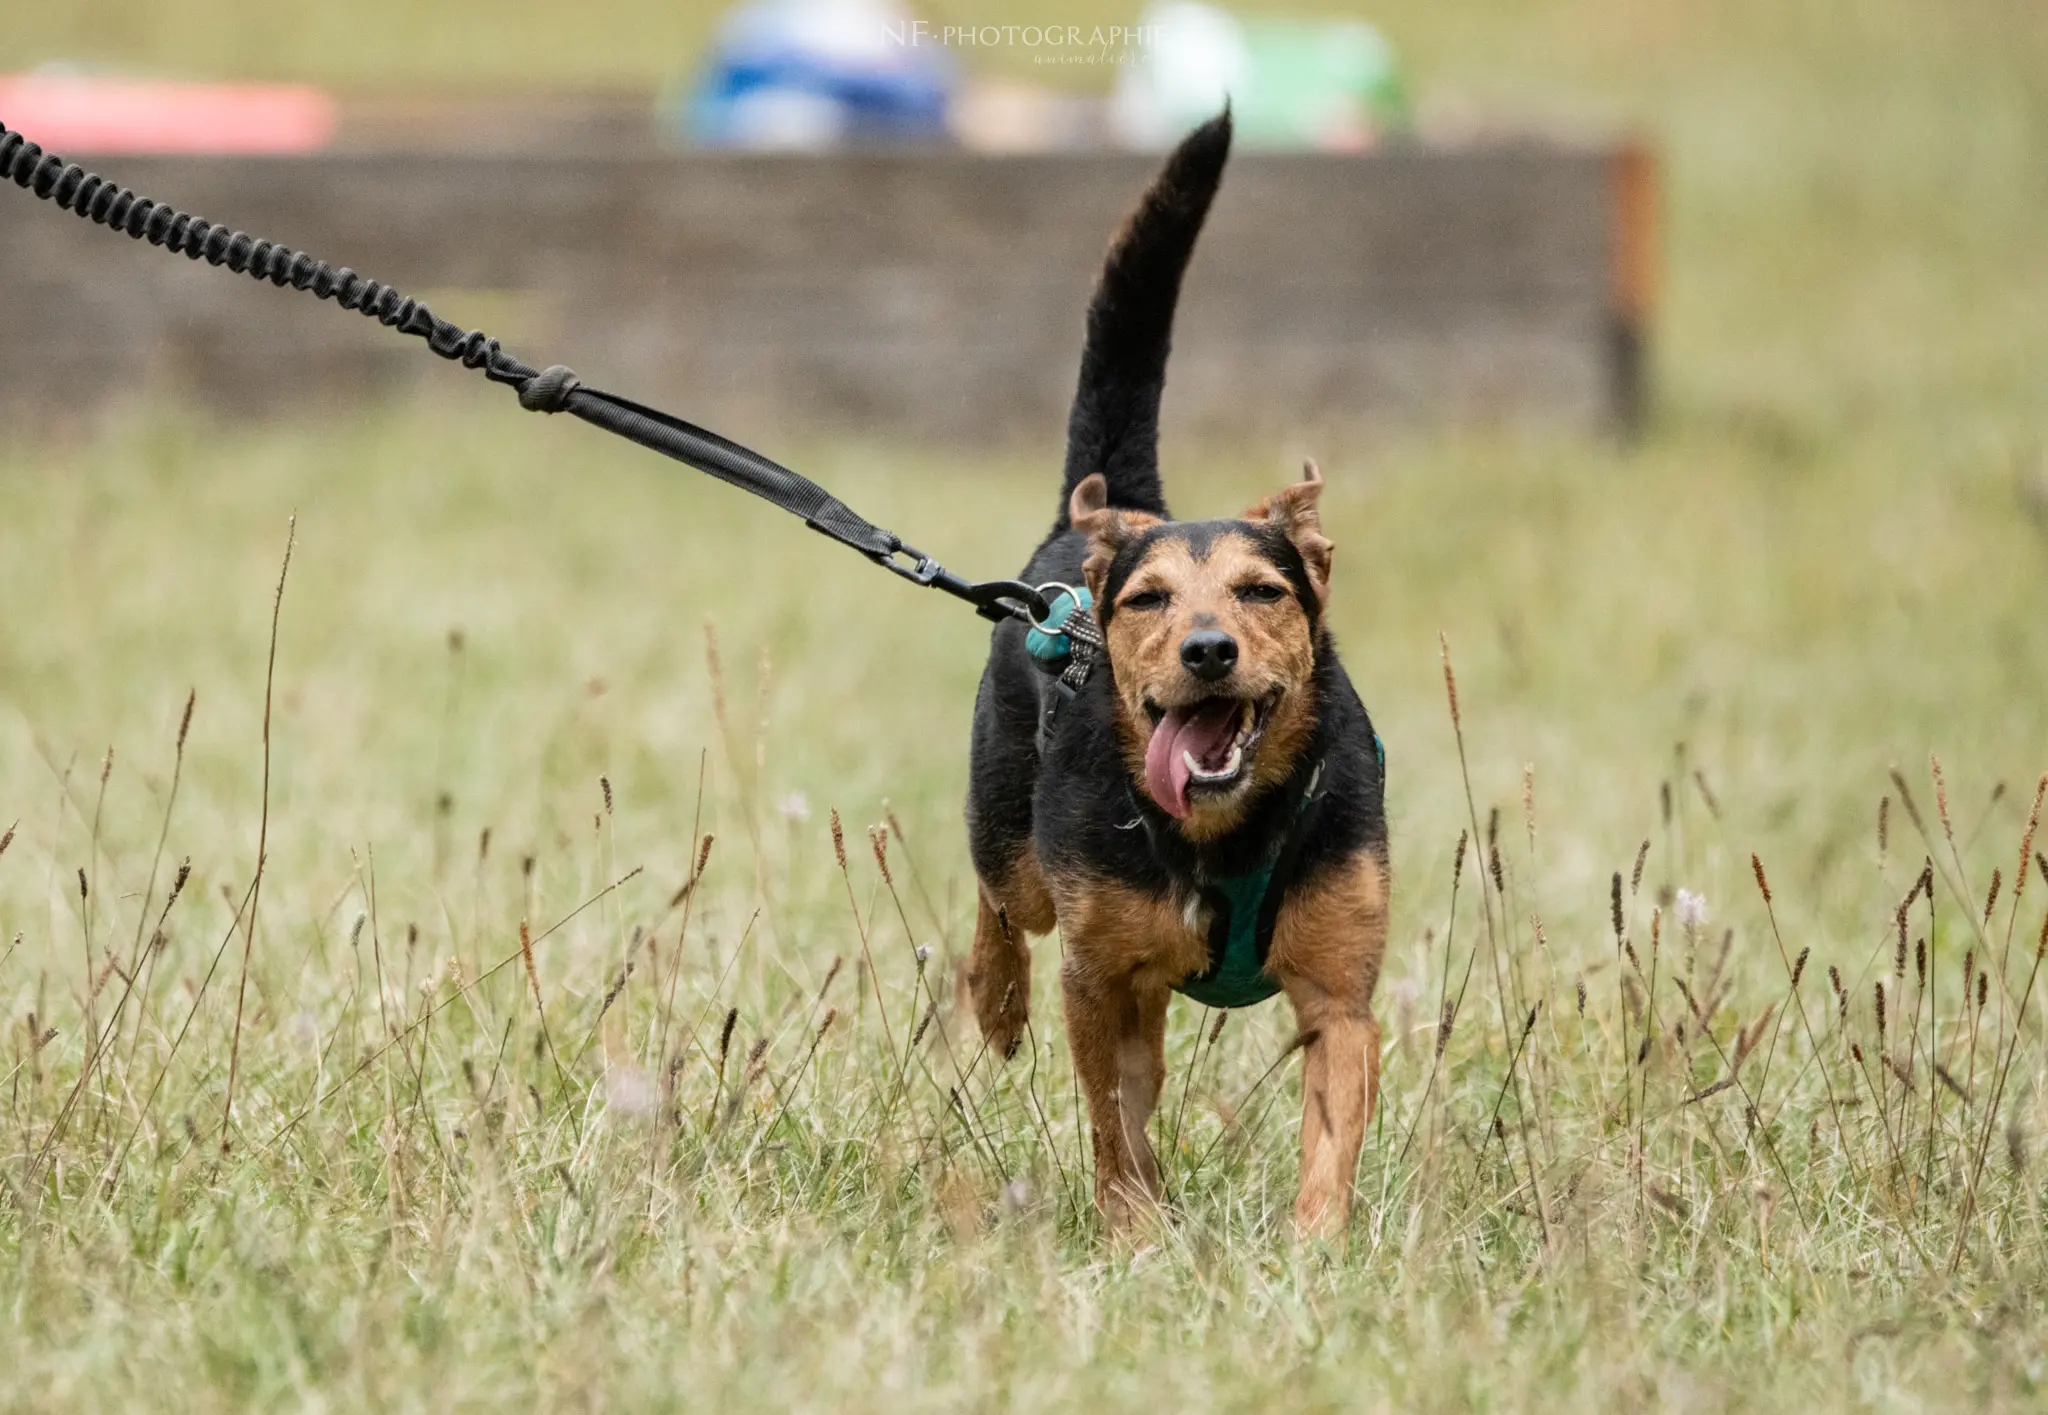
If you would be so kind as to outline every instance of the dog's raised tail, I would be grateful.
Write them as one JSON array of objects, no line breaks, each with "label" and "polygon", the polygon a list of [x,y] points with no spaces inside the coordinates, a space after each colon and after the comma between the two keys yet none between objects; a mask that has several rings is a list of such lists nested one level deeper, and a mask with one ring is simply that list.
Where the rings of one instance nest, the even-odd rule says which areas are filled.
[{"label": "dog's raised tail", "polygon": [[1158,418],[1175,307],[1184,271],[1221,178],[1232,138],[1229,108],[1196,129],[1179,144],[1113,242],[1088,311],[1086,339],[1069,423],[1066,462],[1056,529],[1069,525],[1069,502],[1076,485],[1093,473],[1105,475],[1110,506],[1167,515],[1157,460]]}]

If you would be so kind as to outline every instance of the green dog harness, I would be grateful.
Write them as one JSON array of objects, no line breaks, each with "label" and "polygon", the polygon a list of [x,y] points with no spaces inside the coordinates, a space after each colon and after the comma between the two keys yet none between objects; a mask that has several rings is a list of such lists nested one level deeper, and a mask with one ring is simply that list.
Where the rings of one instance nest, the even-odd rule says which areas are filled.
[{"label": "green dog harness", "polygon": [[[1272,880],[1283,862],[1292,862],[1321,783],[1322,769],[1320,762],[1312,773],[1286,839],[1261,866],[1251,872],[1209,880],[1200,895],[1211,910],[1210,967],[1175,984],[1175,990],[1208,1007],[1227,1009],[1253,1006],[1276,995],[1281,985],[1264,969],[1283,892],[1272,893]],[[1382,773],[1385,767],[1385,749],[1376,732],[1373,747]]]},{"label": "green dog harness", "polygon": [[1264,968],[1271,941],[1272,920],[1265,917],[1265,905],[1278,857],[1253,872],[1211,881],[1201,894],[1214,913],[1210,934],[1210,966],[1205,972],[1193,974],[1176,985],[1176,990],[1205,1006],[1222,1009],[1246,1007],[1263,1002],[1279,991],[1279,984]]},{"label": "green dog harness", "polygon": [[1278,993],[1281,985],[1264,969],[1283,892],[1272,892],[1273,879],[1283,861],[1292,862],[1321,783],[1322,765],[1318,763],[1309,779],[1286,837],[1258,868],[1248,872],[1209,880],[1199,893],[1211,912],[1209,968],[1178,983],[1175,990],[1208,1007],[1227,1009],[1254,1006]]}]

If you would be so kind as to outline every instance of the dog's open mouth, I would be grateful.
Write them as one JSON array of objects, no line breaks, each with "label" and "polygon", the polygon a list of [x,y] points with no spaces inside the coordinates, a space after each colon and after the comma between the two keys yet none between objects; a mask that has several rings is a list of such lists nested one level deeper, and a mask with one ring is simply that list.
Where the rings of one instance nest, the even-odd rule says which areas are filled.
[{"label": "dog's open mouth", "polygon": [[1244,779],[1248,762],[1258,743],[1271,710],[1281,694],[1278,688],[1260,698],[1212,697],[1166,709],[1148,701],[1145,708],[1155,724],[1146,755],[1145,776],[1148,792],[1163,809],[1177,818],[1186,818],[1191,812],[1191,797],[1200,793],[1229,791]]}]

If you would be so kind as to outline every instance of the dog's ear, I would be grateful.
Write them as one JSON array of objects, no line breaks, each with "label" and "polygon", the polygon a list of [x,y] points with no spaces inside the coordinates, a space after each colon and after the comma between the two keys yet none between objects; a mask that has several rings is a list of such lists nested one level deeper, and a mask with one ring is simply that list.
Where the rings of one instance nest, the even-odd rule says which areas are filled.
[{"label": "dog's ear", "polygon": [[1100,614],[1104,583],[1111,563],[1117,552],[1160,519],[1148,513],[1109,508],[1106,478],[1098,473],[1086,477],[1076,486],[1069,503],[1069,520],[1074,529],[1088,537],[1088,544],[1083,570],[1085,580]]},{"label": "dog's ear", "polygon": [[1323,479],[1315,460],[1305,460],[1302,480],[1272,495],[1247,510],[1244,520],[1273,524],[1288,537],[1302,557],[1319,603],[1327,601],[1333,551],[1332,543],[1322,534],[1318,505],[1323,486]]}]

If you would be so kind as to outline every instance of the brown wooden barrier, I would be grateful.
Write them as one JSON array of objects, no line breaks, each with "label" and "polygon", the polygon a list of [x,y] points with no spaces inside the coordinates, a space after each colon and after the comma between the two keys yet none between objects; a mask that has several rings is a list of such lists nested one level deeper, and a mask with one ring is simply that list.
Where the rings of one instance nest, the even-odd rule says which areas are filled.
[{"label": "brown wooden barrier", "polygon": [[[950,152],[773,156],[651,153],[617,157],[345,152],[297,158],[111,158],[87,164],[145,194],[395,284],[448,319],[489,330],[530,363],[568,362],[593,383],[771,446],[786,432],[845,431],[959,442],[1056,441],[1075,372],[1085,299],[1108,236],[1153,170],[1154,158],[1118,153],[985,157]],[[1518,419],[1625,428],[1639,415],[1652,287],[1652,172],[1640,149],[1527,142],[1391,149],[1363,157],[1245,154],[1234,160],[1186,284],[1168,395],[1168,428],[1184,435],[1259,435],[1360,420]],[[51,417],[88,417],[146,395],[179,397],[223,416],[282,416],[475,380],[362,317],[132,243],[12,190],[0,193],[0,413],[15,438]]]}]

